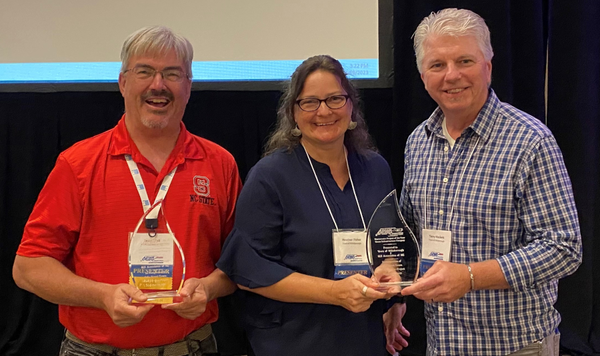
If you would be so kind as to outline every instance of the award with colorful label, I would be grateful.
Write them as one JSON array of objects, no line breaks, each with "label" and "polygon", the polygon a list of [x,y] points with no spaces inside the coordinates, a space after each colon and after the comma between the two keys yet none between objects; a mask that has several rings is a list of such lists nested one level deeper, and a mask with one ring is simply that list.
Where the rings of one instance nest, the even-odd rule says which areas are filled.
[{"label": "award with colorful label", "polygon": [[391,293],[399,293],[402,287],[409,286],[417,279],[419,274],[420,258],[419,245],[413,233],[406,223],[400,212],[396,191],[394,190],[379,203],[371,218],[367,230],[367,258],[373,277],[381,284],[379,289]]},{"label": "award with colorful label", "polygon": [[164,210],[164,200],[159,200],[152,205],[140,219],[136,227],[129,237],[129,282],[147,295],[149,299],[144,303],[163,304],[178,302],[181,298],[179,292],[185,280],[185,258],[181,246],[172,231],[165,217]]}]

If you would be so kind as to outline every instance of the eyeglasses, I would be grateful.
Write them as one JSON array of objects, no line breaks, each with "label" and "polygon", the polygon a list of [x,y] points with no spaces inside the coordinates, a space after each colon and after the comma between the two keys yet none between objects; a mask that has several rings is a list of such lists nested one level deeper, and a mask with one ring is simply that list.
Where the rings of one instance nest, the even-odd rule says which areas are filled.
[{"label": "eyeglasses", "polygon": [[151,67],[147,66],[140,66],[125,70],[123,73],[129,72],[133,73],[136,79],[142,81],[150,79],[155,77],[156,73],[160,73],[163,79],[167,81],[174,82],[181,82],[184,78],[189,80],[189,76],[181,69],[177,68],[169,68],[159,71]]},{"label": "eyeglasses", "polygon": [[300,109],[306,112],[312,112],[318,110],[322,101],[331,109],[339,109],[345,106],[348,100],[349,95],[333,95],[324,99],[310,98],[301,99],[296,101],[296,103]]}]

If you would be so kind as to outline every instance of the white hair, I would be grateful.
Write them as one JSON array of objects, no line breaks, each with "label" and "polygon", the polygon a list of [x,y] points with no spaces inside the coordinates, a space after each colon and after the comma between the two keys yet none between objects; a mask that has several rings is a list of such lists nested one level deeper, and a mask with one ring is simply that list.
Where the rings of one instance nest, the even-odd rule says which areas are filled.
[{"label": "white hair", "polygon": [[420,73],[422,73],[422,62],[424,54],[424,44],[427,38],[432,35],[441,36],[453,36],[457,37],[466,36],[474,36],[479,47],[483,54],[486,61],[490,61],[493,56],[493,50],[491,45],[490,34],[489,30],[483,19],[477,14],[469,10],[463,9],[449,8],[434,12],[424,18],[418,26],[413,35],[417,67]]}]

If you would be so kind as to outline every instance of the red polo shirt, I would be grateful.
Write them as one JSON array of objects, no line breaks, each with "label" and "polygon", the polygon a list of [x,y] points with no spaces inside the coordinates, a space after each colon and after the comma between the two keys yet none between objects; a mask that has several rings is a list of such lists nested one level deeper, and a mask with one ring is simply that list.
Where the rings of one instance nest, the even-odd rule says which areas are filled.
[{"label": "red polo shirt", "polygon": [[[40,194],[24,230],[24,234],[17,254],[26,257],[50,256],[62,262],[77,275],[96,281],[113,284],[128,283],[128,233],[133,231],[143,212],[141,201],[124,156],[129,153],[137,164],[150,200],[153,202],[164,177],[177,166],[177,170],[165,199],[165,216],[183,249],[187,262],[186,278],[207,276],[214,270],[224,241],[233,226],[234,208],[241,186],[241,182],[235,161],[231,154],[216,144],[189,133],[183,124],[176,145],[161,172],[157,172],[146,158],[142,156],[128,134],[123,116],[116,127],[108,131],[77,143],[61,153]],[[77,337],[87,342],[106,344],[121,348],[138,348],[168,344],[176,341],[207,323],[214,322],[218,316],[217,301],[211,301],[202,315],[194,321],[181,318],[175,312],[154,307],[139,324],[124,328],[117,327],[103,309],[59,305],[59,317],[62,324]]]}]

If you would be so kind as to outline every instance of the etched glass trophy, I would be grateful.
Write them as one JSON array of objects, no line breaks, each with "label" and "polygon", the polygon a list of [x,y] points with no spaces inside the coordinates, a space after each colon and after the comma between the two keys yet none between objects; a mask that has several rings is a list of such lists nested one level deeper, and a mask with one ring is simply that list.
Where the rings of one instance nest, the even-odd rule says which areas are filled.
[{"label": "etched glass trophy", "polygon": [[402,287],[409,286],[419,277],[420,255],[419,245],[413,233],[406,223],[400,212],[396,190],[393,190],[383,199],[375,210],[370,220],[367,230],[367,258],[373,276],[379,283],[379,289],[388,293],[399,293]]},{"label": "etched glass trophy", "polygon": [[[159,200],[149,207],[140,219],[135,229],[129,238],[129,283],[138,288],[149,297],[145,303],[158,304],[165,304],[182,301],[179,292],[185,280],[185,258],[181,246],[172,231],[165,217],[163,200]],[[138,304],[138,301],[131,301]]]}]

